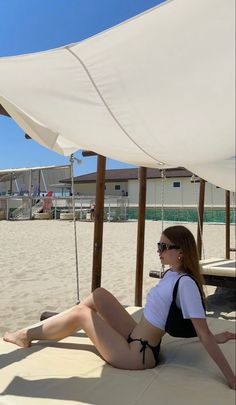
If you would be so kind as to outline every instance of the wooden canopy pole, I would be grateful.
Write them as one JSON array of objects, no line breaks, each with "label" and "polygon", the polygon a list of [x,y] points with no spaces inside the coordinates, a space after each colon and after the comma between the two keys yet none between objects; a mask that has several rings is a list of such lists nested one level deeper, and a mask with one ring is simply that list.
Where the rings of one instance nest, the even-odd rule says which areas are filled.
[{"label": "wooden canopy pole", "polygon": [[32,219],[32,169],[30,169],[29,174],[29,189],[28,193],[29,203],[30,214],[29,219]]},{"label": "wooden canopy pole", "polygon": [[137,244],[136,265],[136,269],[135,292],[135,306],[142,306],[142,297],[143,277],[143,273],[144,251],[145,227],[145,217],[146,195],[146,179],[147,169],[144,167],[140,167],[139,172],[139,200],[138,221]]},{"label": "wooden canopy pole", "polygon": [[101,278],[102,256],[103,227],[104,205],[105,176],[106,159],[104,156],[98,155],[97,160],[97,169],[96,192],[96,202],[95,215],[94,232],[93,255],[92,278],[92,284],[91,289],[92,291],[101,285]]},{"label": "wooden canopy pole", "polygon": [[225,250],[226,248],[225,255],[226,259],[230,259],[230,191],[226,190],[225,194],[225,198],[226,216],[226,221],[225,225],[226,225],[225,229],[226,235],[226,243]]},{"label": "wooden canopy pole", "polygon": [[[92,279],[92,291],[101,285],[101,276],[102,254],[103,225],[104,201],[105,175],[106,157],[99,155],[97,157],[97,169],[96,192],[96,207],[95,214],[94,233],[93,256]],[[41,314],[40,320],[41,321],[57,314],[58,313],[46,311]],[[89,151],[82,152],[82,156],[93,156],[97,154],[95,152]]]},{"label": "wooden canopy pole", "polygon": [[10,188],[9,190],[10,192],[11,197],[13,193],[13,174],[11,171],[10,184]]},{"label": "wooden canopy pole", "polygon": [[204,209],[205,189],[205,180],[200,178],[199,202],[198,209],[198,219],[197,238],[197,246],[199,258],[200,260],[202,257],[202,245],[203,225],[203,221]]}]

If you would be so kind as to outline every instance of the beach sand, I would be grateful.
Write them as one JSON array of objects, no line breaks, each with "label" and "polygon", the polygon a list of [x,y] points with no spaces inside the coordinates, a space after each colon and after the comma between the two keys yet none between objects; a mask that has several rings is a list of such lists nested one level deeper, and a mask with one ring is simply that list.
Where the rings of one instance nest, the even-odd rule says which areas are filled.
[{"label": "beach sand", "polygon": [[[1,283],[0,306],[0,337],[6,331],[24,327],[38,321],[41,313],[46,310],[53,311],[61,311],[75,304],[77,300],[75,256],[74,249],[74,230],[72,222],[56,220],[42,221],[33,220],[31,221],[0,221],[0,260],[1,266],[0,277]],[[137,222],[117,223],[104,223],[102,286],[108,289],[125,305],[134,305],[135,270],[136,266],[136,254]],[[94,224],[89,222],[77,222],[80,300],[89,294],[91,289],[92,259],[93,233]],[[159,281],[149,277],[149,270],[160,270],[160,264],[156,250],[156,243],[159,239],[161,231],[161,222],[146,221],[143,293],[144,304],[147,290]],[[233,290],[208,286],[205,290],[208,297],[209,306],[208,310],[209,316],[235,321],[235,298]],[[225,258],[225,227],[221,225],[205,224],[203,241],[205,257],[210,257]],[[197,224],[185,224],[196,236]],[[234,226],[231,230],[231,246],[234,246]]]}]

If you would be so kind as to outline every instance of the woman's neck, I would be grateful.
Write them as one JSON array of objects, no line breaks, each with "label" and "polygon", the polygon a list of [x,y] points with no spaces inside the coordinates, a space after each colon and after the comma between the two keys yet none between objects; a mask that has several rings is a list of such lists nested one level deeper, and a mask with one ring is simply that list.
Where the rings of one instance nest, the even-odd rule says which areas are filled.
[{"label": "woman's neck", "polygon": [[171,266],[171,270],[174,272],[179,273],[183,273],[184,272],[180,264],[179,263],[175,265],[173,265]]}]

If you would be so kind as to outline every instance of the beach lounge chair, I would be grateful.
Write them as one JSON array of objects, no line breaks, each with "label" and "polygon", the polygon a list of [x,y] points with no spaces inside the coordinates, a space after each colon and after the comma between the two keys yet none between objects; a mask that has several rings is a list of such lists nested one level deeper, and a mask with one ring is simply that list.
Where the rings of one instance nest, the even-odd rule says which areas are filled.
[{"label": "beach lounge chair", "polygon": [[202,272],[204,276],[205,282],[207,285],[211,285],[224,287],[229,288],[236,288],[236,261],[231,259],[232,260],[222,259],[216,259],[211,259],[201,260]]},{"label": "beach lounge chair", "polygon": [[[25,349],[19,349],[14,345],[0,341],[0,404],[9,405],[51,405],[55,404],[66,405],[72,404],[91,405],[158,405],[197,405],[201,404],[214,405],[234,405],[235,392],[228,388],[220,371],[210,358],[205,353],[203,347],[197,338],[187,339],[177,339],[166,335],[163,339],[161,352],[160,363],[156,368],[143,371],[132,371],[115,369],[107,364],[100,358],[91,342],[84,333],[80,331],[65,339],[55,342],[46,341],[33,344],[31,348]],[[216,333],[226,329],[233,331],[235,323],[211,318],[208,321],[212,331]],[[232,340],[221,347],[229,362],[234,366],[235,352],[235,344]],[[135,307],[131,307],[127,309],[137,320],[140,316],[142,309]]]},{"label": "beach lounge chair", "polygon": [[[204,277],[206,285],[210,285],[223,287],[228,288],[236,288],[236,261],[232,259],[214,258],[210,259],[205,259],[200,261],[202,269],[202,273]],[[154,270],[149,272],[149,276],[155,278],[161,278],[163,272]]]}]

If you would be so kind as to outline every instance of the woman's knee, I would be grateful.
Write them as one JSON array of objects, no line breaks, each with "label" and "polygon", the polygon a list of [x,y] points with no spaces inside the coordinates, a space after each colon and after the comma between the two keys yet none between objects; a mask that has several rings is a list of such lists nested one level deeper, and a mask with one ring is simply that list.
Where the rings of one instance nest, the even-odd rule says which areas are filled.
[{"label": "woman's knee", "polygon": [[78,322],[82,322],[85,317],[87,316],[89,309],[87,306],[82,303],[72,309],[72,312],[70,313],[71,321]]},{"label": "woman's knee", "polygon": [[114,302],[114,297],[109,291],[102,287],[98,287],[84,300],[83,300],[81,304],[86,306],[91,309],[96,311],[97,312],[103,311],[104,308],[106,308]]},{"label": "woman's knee", "polygon": [[104,296],[105,296],[107,292],[104,288],[100,287],[98,287],[87,297],[80,303],[80,305],[84,305],[90,308],[95,310],[96,309],[95,302],[99,300],[102,300]]},{"label": "woman's knee", "polygon": [[94,304],[96,309],[103,307],[104,304],[107,305],[111,304],[113,302],[115,298],[109,291],[102,287],[99,287],[93,291],[93,298]]},{"label": "woman's knee", "polygon": [[97,287],[99,288],[96,288],[93,292],[94,297],[107,296],[105,295],[110,294],[109,291],[102,287]]}]

